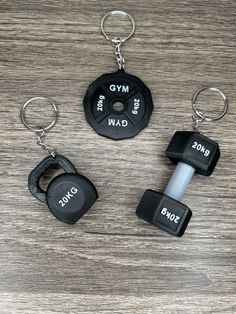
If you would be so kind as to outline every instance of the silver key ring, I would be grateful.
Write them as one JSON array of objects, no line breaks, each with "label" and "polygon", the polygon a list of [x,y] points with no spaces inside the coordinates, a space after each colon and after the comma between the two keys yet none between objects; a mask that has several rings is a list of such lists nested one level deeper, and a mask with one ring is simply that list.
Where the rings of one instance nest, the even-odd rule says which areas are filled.
[{"label": "silver key ring", "polygon": [[[194,112],[193,117],[193,119],[195,115],[195,119],[197,122],[197,117],[199,118],[199,122],[203,121],[212,122],[219,120],[227,113],[228,109],[228,102],[227,98],[223,92],[219,89],[213,86],[205,86],[200,89],[193,95],[192,100],[192,107]],[[202,112],[197,109],[197,104],[196,102],[198,97],[200,93],[208,90],[213,91],[218,93],[223,99],[224,105],[223,109],[220,113],[219,115],[215,116],[211,117],[213,116],[206,115]]]},{"label": "silver key ring", "polygon": [[[36,133],[41,133],[41,131],[44,135],[44,132],[49,130],[50,129],[56,124],[58,116],[58,110],[56,105],[54,102],[54,101],[47,97],[35,97],[30,99],[22,106],[21,110],[20,115],[22,123],[24,124],[26,128]],[[38,128],[36,126],[35,128],[30,126],[26,121],[25,114],[26,116],[26,110],[29,105],[30,104],[34,101],[36,101],[37,100],[43,100],[47,102],[52,108],[53,110],[54,117],[53,121],[49,124],[47,126]]]},{"label": "silver key ring", "polygon": [[[105,38],[110,41],[112,42],[118,38],[119,38],[120,42],[123,43],[129,39],[130,38],[131,38],[134,33],[135,29],[135,23],[132,17],[127,12],[119,10],[114,10],[109,12],[102,18],[100,28],[101,26],[101,31]],[[115,15],[121,15],[126,17],[131,21],[132,25],[132,29],[130,33],[127,37],[121,38],[118,36],[113,39],[110,39],[110,38],[105,31],[104,26],[105,28],[105,21],[106,21],[108,17],[113,16]]]}]

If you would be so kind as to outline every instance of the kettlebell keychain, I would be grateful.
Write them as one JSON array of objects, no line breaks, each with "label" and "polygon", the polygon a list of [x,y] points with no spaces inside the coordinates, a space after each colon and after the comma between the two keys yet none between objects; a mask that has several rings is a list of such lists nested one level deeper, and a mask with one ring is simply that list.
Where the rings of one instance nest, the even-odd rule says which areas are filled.
[{"label": "kettlebell keychain", "polygon": [[[37,138],[37,144],[50,154],[50,155],[43,159],[30,173],[28,179],[28,188],[32,195],[40,201],[47,204],[49,209],[54,216],[61,221],[68,224],[73,224],[81,218],[84,214],[95,202],[98,196],[96,189],[92,182],[80,174],[78,174],[76,169],[72,163],[65,157],[56,153],[52,147],[44,143],[43,139],[48,131],[56,124],[58,116],[58,110],[56,105],[52,99],[45,97],[35,97],[28,100],[23,106],[20,113],[21,120],[25,127],[36,134]],[[25,116],[27,107],[33,102],[38,100],[45,101],[53,110],[54,117],[52,122],[46,126],[32,127],[26,122],[26,118]],[[66,172],[53,178],[47,187],[47,191],[42,190],[39,182],[41,177],[50,169],[56,169],[61,168]]]},{"label": "kettlebell keychain", "polygon": [[[200,88],[193,96],[192,100],[193,116],[192,114],[194,131],[177,131],[174,135],[166,150],[166,154],[172,163],[177,165],[163,194],[153,190],[146,190],[140,202],[136,211],[137,216],[175,236],[182,236],[186,229],[192,215],[192,211],[187,206],[180,202],[188,185],[191,180],[194,173],[206,176],[210,176],[215,168],[220,156],[220,151],[218,143],[196,131],[202,122],[213,122],[221,119],[227,113],[228,107],[228,100],[222,91],[212,86]],[[207,90],[217,92],[223,98],[224,104],[223,110],[218,116],[212,117],[205,114],[197,109],[197,98],[200,93]]]},{"label": "kettlebell keychain", "polygon": [[[87,121],[94,130],[101,135],[116,140],[131,138],[135,136],[148,125],[153,109],[153,103],[151,93],[147,86],[137,77],[126,73],[124,69],[125,61],[120,49],[124,43],[133,36],[135,29],[135,24],[133,19],[127,12],[116,10],[108,13],[104,16],[101,22],[101,31],[105,38],[112,44],[118,67],[118,71],[113,73],[104,74],[91,83],[84,98],[84,108]],[[123,38],[119,37],[110,38],[105,31],[105,23],[110,16],[119,15],[128,18],[132,25],[132,29],[129,35]]]}]

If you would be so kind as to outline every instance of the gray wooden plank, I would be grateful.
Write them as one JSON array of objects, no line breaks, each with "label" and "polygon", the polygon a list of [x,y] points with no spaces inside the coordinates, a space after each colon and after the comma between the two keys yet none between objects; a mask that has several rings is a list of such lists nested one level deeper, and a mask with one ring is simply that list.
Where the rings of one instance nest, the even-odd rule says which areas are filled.
[{"label": "gray wooden plank", "polygon": [[[235,14],[236,6],[234,1],[187,1],[183,0],[111,1],[54,1],[8,1],[2,0],[0,4],[0,68],[1,104],[0,127],[1,158],[0,169],[1,181],[0,284],[0,313],[118,313],[137,314],[172,313],[235,313],[235,189],[235,165],[236,146],[235,127],[236,103],[235,88]],[[230,105],[229,113],[218,123],[202,126],[201,130],[207,135],[220,143],[222,156],[212,177],[195,176],[183,200],[193,211],[193,217],[183,238],[176,239],[138,219],[135,215],[135,210],[144,190],[148,188],[163,190],[174,168],[163,154],[174,130],[191,130],[191,96],[195,90],[206,84],[213,84],[221,88],[228,97]],[[82,104],[83,96],[89,83],[101,74],[114,71],[116,67],[111,46],[100,34],[99,23],[102,15],[114,8],[126,9],[134,18],[137,25],[135,36],[123,46],[127,72],[139,76],[152,90],[155,108],[148,127],[133,139],[116,142],[97,135],[85,121]],[[32,168],[46,155],[36,144],[34,135],[23,127],[19,118],[19,109],[30,96],[45,95],[52,97],[57,102],[60,113],[58,124],[47,136],[47,142],[71,160],[80,171],[94,182],[99,192],[99,200],[75,226],[68,226],[57,221],[49,212],[46,206],[34,199],[27,190],[27,177]],[[211,113],[222,104],[217,97],[202,97],[203,103]]]}]

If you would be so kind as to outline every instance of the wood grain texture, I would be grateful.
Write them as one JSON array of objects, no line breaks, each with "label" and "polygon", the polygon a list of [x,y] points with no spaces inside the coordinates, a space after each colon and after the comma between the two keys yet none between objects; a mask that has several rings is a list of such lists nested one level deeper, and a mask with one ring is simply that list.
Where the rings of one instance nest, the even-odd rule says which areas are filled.
[{"label": "wood grain texture", "polygon": [[[75,1],[51,1],[0,0],[0,97],[1,103],[0,126],[1,161],[0,166],[0,218],[0,313],[49,314],[55,313],[142,314],[171,313],[236,313],[236,269],[235,246],[236,138],[235,125],[236,111],[235,22],[236,2],[223,0],[183,0]],[[191,97],[194,91],[206,84],[213,84],[221,88],[229,99],[230,107],[228,115],[218,123],[202,126],[202,132],[220,143],[222,156],[212,177],[195,176],[183,200],[193,211],[193,217],[183,238],[177,239],[136,218],[135,209],[145,189],[150,188],[162,190],[174,168],[163,154],[174,130],[191,130]],[[126,10],[134,17],[137,27],[135,36],[123,48],[127,72],[139,76],[152,90],[155,107],[149,126],[134,139],[116,142],[97,135],[85,121],[82,104],[82,99],[88,85],[101,74],[114,71],[116,67],[111,46],[100,34],[99,23],[104,14],[115,7]],[[90,178],[96,186],[100,196],[98,201],[76,225],[70,226],[60,223],[51,215],[46,206],[34,199],[27,190],[27,175],[46,154],[36,145],[34,136],[22,126],[19,117],[19,109],[30,96],[45,95],[52,97],[57,102],[60,113],[58,124],[47,136],[47,142],[72,161],[80,172]],[[205,99],[208,109],[214,111],[218,98]]]}]

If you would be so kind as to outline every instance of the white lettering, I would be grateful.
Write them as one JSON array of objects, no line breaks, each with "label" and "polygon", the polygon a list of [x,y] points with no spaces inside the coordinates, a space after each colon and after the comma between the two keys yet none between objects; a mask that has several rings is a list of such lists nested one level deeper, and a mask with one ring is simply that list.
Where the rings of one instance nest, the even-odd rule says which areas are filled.
[{"label": "white lettering", "polygon": [[111,126],[115,126],[115,119],[108,119],[108,125]]},{"label": "white lettering", "polygon": [[112,119],[108,119],[108,125],[111,126],[117,127],[115,126],[122,127],[127,127],[128,125],[128,121],[126,120]]},{"label": "white lettering", "polygon": [[204,153],[202,154],[206,157],[208,157],[210,153],[210,150],[206,149],[202,144],[195,141],[192,146],[192,148],[193,148],[198,151],[202,153]]},{"label": "white lettering", "polygon": [[168,210],[167,208],[164,208],[161,210],[161,214],[171,221],[175,221],[173,222],[177,224],[179,221],[180,217],[169,211]]},{"label": "white lettering", "polygon": [[122,127],[127,127],[128,123],[128,121],[126,120],[122,120]]},{"label": "white lettering", "polygon": [[64,207],[70,200],[78,191],[78,189],[74,187],[73,186],[70,190],[70,191],[67,192],[65,196],[63,196],[61,200],[60,199],[58,203],[62,206],[60,207]]},{"label": "white lettering", "polygon": [[116,92],[129,93],[129,85],[119,85],[111,84],[109,87],[110,91],[114,92],[118,91]]},{"label": "white lettering", "polygon": [[132,111],[133,114],[137,115],[138,114],[138,110],[140,106],[140,99],[134,99],[134,107]]},{"label": "white lettering", "polygon": [[127,85],[128,86],[124,86],[123,85],[122,90],[124,93],[129,93],[129,86]]},{"label": "white lettering", "polygon": [[67,192],[66,196],[69,200],[72,196],[73,198],[73,196],[74,195],[69,192]]},{"label": "white lettering", "polygon": [[78,191],[78,189],[74,187],[72,187],[71,190],[71,192],[73,195],[77,193]]},{"label": "white lettering", "polygon": [[103,111],[103,103],[105,99],[105,96],[101,95],[99,95],[99,98],[97,104],[97,109],[96,107],[97,111]]}]

